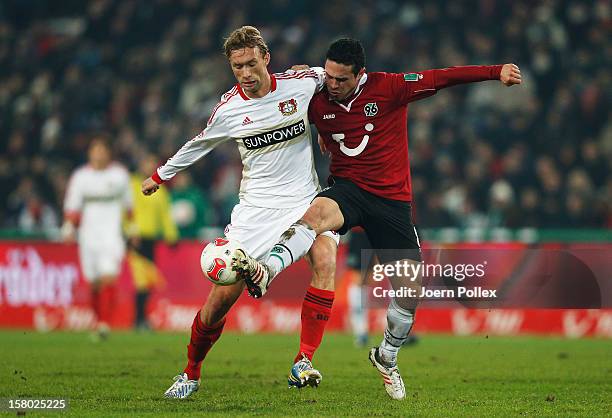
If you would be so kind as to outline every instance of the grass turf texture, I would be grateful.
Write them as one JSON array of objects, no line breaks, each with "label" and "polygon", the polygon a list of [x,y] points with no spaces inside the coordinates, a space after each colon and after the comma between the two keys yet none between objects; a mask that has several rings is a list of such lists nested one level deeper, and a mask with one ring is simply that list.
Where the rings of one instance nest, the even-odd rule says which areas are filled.
[{"label": "grass turf texture", "polygon": [[[224,334],[205,362],[201,390],[188,400],[163,399],[162,394],[172,382],[171,378],[183,368],[188,336],[180,334],[147,334],[115,333],[105,343],[93,344],[84,333],[40,333],[19,331],[0,331],[0,397],[21,397],[38,398],[65,397],[70,399],[69,415],[128,416],[156,415],[167,416],[203,414],[210,415],[315,416],[507,416],[511,415],[586,416],[605,416],[612,412],[612,343],[603,339],[568,340],[530,337],[503,338],[435,336],[425,335],[417,346],[401,349],[399,363],[407,388],[407,399],[402,402],[392,401],[386,395],[380,377],[367,359],[367,349],[355,349],[349,335],[328,334],[313,364],[323,372],[324,380],[318,389],[288,390],[286,379],[297,344],[297,336]],[[27,412],[31,416],[57,416],[56,412]]]}]

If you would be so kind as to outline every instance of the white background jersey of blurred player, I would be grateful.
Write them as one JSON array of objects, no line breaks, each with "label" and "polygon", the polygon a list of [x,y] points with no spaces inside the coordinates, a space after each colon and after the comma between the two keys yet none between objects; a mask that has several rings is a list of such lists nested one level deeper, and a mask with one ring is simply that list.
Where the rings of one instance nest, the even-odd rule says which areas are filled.
[{"label": "white background jersey of blurred player", "polygon": [[[276,74],[271,75],[271,90],[262,98],[249,98],[238,84],[224,95],[213,111],[206,128],[198,135],[187,143],[156,172],[160,180],[166,181],[207,154],[217,145],[231,139],[236,140],[243,164],[243,170],[239,196],[241,201],[233,210],[230,224],[226,230],[226,237],[239,241],[255,258],[263,257],[283,230],[281,225],[289,226],[303,215],[319,190],[318,178],[315,170],[311,136],[308,118],[308,106],[313,95],[323,87],[325,76],[323,68],[314,67],[309,70]],[[327,232],[333,239],[337,242],[337,236]]]},{"label": "white background jersey of blurred player", "polygon": [[73,173],[69,182],[64,204],[64,210],[67,216],[79,219],[78,238],[80,256],[83,272],[88,280],[94,280],[100,277],[117,275],[125,252],[125,243],[122,234],[122,222],[125,211],[131,211],[133,203],[128,171],[121,165],[117,163],[112,163],[103,169],[95,169],[89,165],[82,166]]}]

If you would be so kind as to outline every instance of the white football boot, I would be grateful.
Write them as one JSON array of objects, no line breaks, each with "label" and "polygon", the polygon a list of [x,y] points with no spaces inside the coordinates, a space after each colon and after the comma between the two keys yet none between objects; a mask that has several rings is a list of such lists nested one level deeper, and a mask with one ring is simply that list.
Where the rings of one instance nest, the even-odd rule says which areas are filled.
[{"label": "white football boot", "polygon": [[90,334],[90,338],[92,342],[97,343],[103,342],[109,339],[111,330],[108,324],[104,322],[99,322],[95,328],[97,329]]},{"label": "white football boot", "polygon": [[288,384],[289,388],[302,388],[307,386],[318,387],[322,379],[322,375],[318,370],[313,367],[311,362],[306,355],[302,354],[302,358],[293,365],[288,376]]},{"label": "white football boot", "polygon": [[232,257],[232,270],[243,276],[246,284],[249,295],[254,298],[261,298],[267,291],[272,275],[268,266],[260,262],[256,259],[247,254],[243,249],[236,249]]},{"label": "white football boot", "polygon": [[186,372],[174,377],[174,382],[170,388],[164,393],[164,397],[169,398],[173,398],[184,399],[190,396],[194,392],[198,391],[200,384],[199,380],[189,380]]},{"label": "white football boot", "polygon": [[376,367],[383,379],[386,392],[393,400],[403,400],[406,396],[405,387],[397,365],[390,368],[386,367],[380,360],[378,351],[378,347],[373,347],[369,353],[369,358],[373,366]]}]

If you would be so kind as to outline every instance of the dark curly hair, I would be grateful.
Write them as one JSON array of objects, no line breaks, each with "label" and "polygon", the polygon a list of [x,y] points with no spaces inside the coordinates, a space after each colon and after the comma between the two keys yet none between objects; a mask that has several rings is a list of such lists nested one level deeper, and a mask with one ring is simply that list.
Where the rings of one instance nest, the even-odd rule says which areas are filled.
[{"label": "dark curly hair", "polygon": [[359,40],[348,38],[342,38],[333,42],[327,51],[326,58],[337,63],[352,66],[352,71],[356,76],[361,69],[365,67],[365,61],[366,61],[364,48]]}]

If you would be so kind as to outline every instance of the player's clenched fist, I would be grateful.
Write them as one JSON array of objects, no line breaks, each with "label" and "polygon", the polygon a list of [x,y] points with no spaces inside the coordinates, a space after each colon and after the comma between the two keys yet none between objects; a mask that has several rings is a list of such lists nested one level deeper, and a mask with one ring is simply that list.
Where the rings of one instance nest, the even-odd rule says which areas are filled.
[{"label": "player's clenched fist", "polygon": [[504,64],[501,71],[500,76],[500,80],[503,84],[507,86],[511,86],[517,84],[521,84],[521,74],[520,70],[518,66],[514,64]]},{"label": "player's clenched fist", "polygon": [[154,193],[159,189],[159,185],[150,177],[143,181],[141,188],[143,194],[146,195],[150,195]]}]

